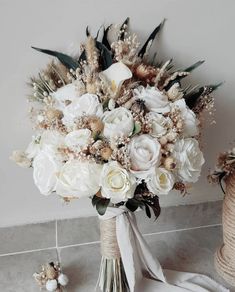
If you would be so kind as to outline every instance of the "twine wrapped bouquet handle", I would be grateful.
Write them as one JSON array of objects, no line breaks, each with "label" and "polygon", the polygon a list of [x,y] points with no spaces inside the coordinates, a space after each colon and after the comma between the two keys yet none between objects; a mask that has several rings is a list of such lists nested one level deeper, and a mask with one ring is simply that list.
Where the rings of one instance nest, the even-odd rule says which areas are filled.
[{"label": "twine wrapped bouquet handle", "polygon": [[222,218],[223,224],[223,240],[224,242],[222,246],[217,250],[215,258],[215,265],[218,272],[227,282],[233,286],[235,286],[235,172],[227,178],[226,183],[226,193],[223,204],[223,214]]}]

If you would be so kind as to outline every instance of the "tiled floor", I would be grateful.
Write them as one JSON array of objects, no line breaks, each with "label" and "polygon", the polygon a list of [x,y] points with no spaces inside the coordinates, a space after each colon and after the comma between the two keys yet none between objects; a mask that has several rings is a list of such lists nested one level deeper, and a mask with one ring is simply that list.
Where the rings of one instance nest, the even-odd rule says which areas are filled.
[{"label": "tiled floor", "polygon": [[[59,248],[61,260],[64,271],[70,278],[70,284],[65,292],[90,292],[94,291],[98,274],[100,257],[98,238],[98,227],[96,218],[89,218],[89,220],[85,219],[75,219],[43,224],[30,226],[31,232],[26,235],[26,227],[21,231],[12,229],[10,230],[0,230],[0,292],[35,292],[39,291],[32,277],[32,273],[38,270],[40,264],[51,261],[57,261],[57,255],[55,245]],[[189,211],[190,207],[183,207],[167,208],[163,210],[162,217],[157,223],[150,224],[143,220],[142,214],[138,214],[141,229],[146,234],[145,237],[148,242],[153,253],[160,261],[165,268],[186,271],[203,273],[210,276],[229,288],[217,274],[214,269],[213,260],[214,253],[216,249],[221,243],[222,234],[220,222],[220,213],[221,203],[215,203],[211,205],[202,204],[195,207],[191,207],[191,213]],[[32,238],[31,251],[25,251],[29,246],[30,233]],[[184,212],[189,212],[187,220],[182,220]],[[47,234],[53,234],[53,227],[56,229],[57,238]],[[191,219],[196,213],[200,215],[196,221]],[[231,292],[235,292],[235,289],[231,289]],[[21,237],[21,242],[17,244]],[[6,237],[9,244],[6,243]],[[24,247],[22,245],[25,240]]]}]

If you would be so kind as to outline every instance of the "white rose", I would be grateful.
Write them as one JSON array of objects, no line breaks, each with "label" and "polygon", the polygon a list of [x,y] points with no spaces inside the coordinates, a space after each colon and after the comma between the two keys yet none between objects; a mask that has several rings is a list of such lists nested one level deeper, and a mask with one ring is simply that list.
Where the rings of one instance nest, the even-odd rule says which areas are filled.
[{"label": "white rose", "polygon": [[60,132],[53,130],[46,130],[39,136],[33,137],[32,141],[31,141],[26,150],[27,157],[31,159],[33,159],[43,150],[47,151],[52,151],[56,153],[59,147],[62,147],[64,144],[64,134],[63,136]]},{"label": "white rose", "polygon": [[124,136],[128,136],[132,134],[134,126],[134,120],[132,115],[130,111],[127,109],[123,107],[119,107],[111,111],[107,111],[103,116],[103,120],[104,126],[103,135],[107,138],[111,139],[117,136],[118,137],[123,135]]},{"label": "white rose", "polygon": [[133,137],[129,144],[128,149],[130,157],[131,165],[131,171],[139,178],[145,178],[149,173],[153,171],[153,169],[158,163],[160,159],[161,155],[160,153],[161,147],[160,143],[149,135],[145,134],[143,135]]},{"label": "white rose", "polygon": [[199,123],[199,121],[196,117],[195,113],[191,110],[188,107],[184,99],[181,99],[174,102],[173,105],[179,108],[181,112],[181,116],[183,119],[184,126],[183,127],[183,133],[185,137],[188,137],[198,135],[199,131],[198,127]]},{"label": "white rose", "polygon": [[170,111],[170,108],[168,99],[166,95],[165,95],[160,91],[157,88],[148,86],[147,87],[139,86],[138,88],[134,90],[134,95],[136,99],[140,99],[144,101],[146,106],[150,111],[160,113],[165,113]]},{"label": "white rose", "polygon": [[162,137],[163,136],[167,133],[168,127],[169,129],[172,125],[172,121],[168,118],[164,117],[162,114],[154,113],[156,112],[151,112],[147,114],[147,116],[150,122],[151,126],[151,136],[158,138]]},{"label": "white rose", "polygon": [[52,193],[55,189],[57,181],[57,174],[61,165],[55,158],[55,154],[54,156],[51,151],[44,152],[46,151],[42,151],[34,158],[33,165],[33,176],[35,184],[43,195],[48,195]]},{"label": "white rose", "polygon": [[176,162],[177,167],[177,171],[179,178],[183,180],[185,182],[196,182],[199,178],[202,166],[203,165],[205,161],[197,140],[193,138],[185,138],[187,139],[182,139],[177,141],[175,144],[174,149],[172,155]]},{"label": "white rose", "polygon": [[168,194],[172,189],[174,185],[174,181],[175,182],[173,174],[165,169],[166,168],[160,168],[156,167],[154,172],[147,178],[146,183],[147,181],[147,186],[148,188],[153,194],[164,195]]},{"label": "white rose", "polygon": [[102,166],[93,162],[85,161],[72,160],[66,162],[60,170],[58,177],[58,182],[56,188],[56,193],[64,197],[69,196],[73,196],[81,198],[82,197],[87,197],[91,196],[95,194],[99,191],[100,187],[99,188],[100,177]]},{"label": "white rose", "polygon": [[68,84],[60,88],[55,92],[51,94],[51,96],[54,100],[55,103],[54,106],[56,108],[63,111],[66,106],[66,101],[70,101],[71,102],[76,98],[79,96],[75,85],[74,83],[70,83],[72,84]]},{"label": "white rose", "polygon": [[87,93],[73,100],[69,105],[64,108],[63,112],[64,116],[62,120],[65,125],[69,127],[73,126],[74,124],[75,119],[80,117],[84,115],[91,116],[96,116],[101,117],[103,113],[103,109],[102,105],[99,101],[97,95]]},{"label": "white rose", "polygon": [[101,184],[100,182],[102,196],[106,198],[110,198],[112,203],[119,203],[122,201],[126,201],[130,198],[133,198],[135,189],[136,187],[136,180],[134,176],[129,172],[122,167],[118,162],[114,161],[104,164],[101,176]]},{"label": "white rose", "polygon": [[65,140],[65,144],[70,148],[76,151],[80,151],[86,148],[89,143],[90,143],[92,136],[92,134],[90,130],[88,129],[81,129],[73,131],[66,135]]}]

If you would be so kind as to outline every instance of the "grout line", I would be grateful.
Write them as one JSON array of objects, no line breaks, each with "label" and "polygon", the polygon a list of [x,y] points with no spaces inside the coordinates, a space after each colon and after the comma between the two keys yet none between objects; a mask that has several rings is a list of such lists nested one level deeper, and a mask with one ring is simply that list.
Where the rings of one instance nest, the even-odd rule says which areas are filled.
[{"label": "grout line", "polygon": [[[60,261],[60,257],[59,250],[67,248],[83,246],[86,246],[98,244],[101,242],[99,241],[94,241],[85,243],[71,244],[73,245],[58,246],[58,230],[57,219],[56,222],[55,228],[56,238],[56,245],[55,247],[51,247],[39,249],[30,250],[18,252],[8,253],[4,254],[0,254],[0,257],[23,254],[37,252],[41,251],[50,250],[56,249],[59,261]],[[210,225],[206,225],[188,228],[179,229],[166,231],[162,231],[153,233],[144,233],[143,236],[146,237],[161,234],[165,234],[177,232],[187,231],[201,229],[209,228],[214,227],[222,226],[222,224],[212,224]]]},{"label": "grout line", "polygon": [[15,255],[19,255],[29,253],[38,252],[42,251],[51,250],[55,249],[55,247],[47,247],[49,248],[45,248],[39,249],[29,250],[18,252],[8,253],[4,254],[0,254],[0,257]]},{"label": "grout line", "polygon": [[153,233],[144,233],[143,236],[149,236],[161,234],[166,234],[175,232],[179,232],[193,230],[208,228],[222,226],[222,224],[220,223],[216,224],[214,224],[208,225],[199,226],[188,228],[178,229],[166,231],[162,231]]}]

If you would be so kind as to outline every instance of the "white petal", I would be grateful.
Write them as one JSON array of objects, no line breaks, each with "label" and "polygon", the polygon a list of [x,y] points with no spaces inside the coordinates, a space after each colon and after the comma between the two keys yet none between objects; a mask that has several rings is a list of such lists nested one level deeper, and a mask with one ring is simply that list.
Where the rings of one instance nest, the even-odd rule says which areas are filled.
[{"label": "white petal", "polygon": [[124,81],[131,78],[132,77],[132,73],[130,69],[124,64],[122,62],[119,62],[112,64],[109,68],[99,74],[102,76],[103,76],[109,80],[113,85],[113,90],[116,91],[117,91]]}]

